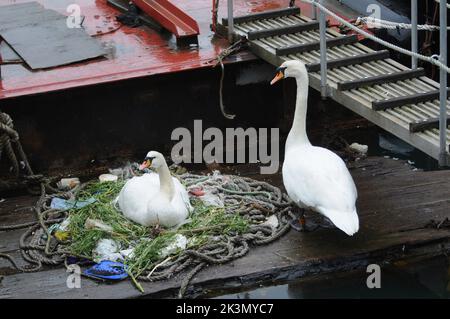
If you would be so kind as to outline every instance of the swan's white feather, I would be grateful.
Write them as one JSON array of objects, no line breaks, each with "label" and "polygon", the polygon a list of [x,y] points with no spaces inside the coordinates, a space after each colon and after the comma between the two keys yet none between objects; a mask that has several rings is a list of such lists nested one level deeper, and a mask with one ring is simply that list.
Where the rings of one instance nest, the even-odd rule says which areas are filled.
[{"label": "swan's white feather", "polygon": [[359,224],[355,206],[355,202],[357,198],[357,191],[352,178],[345,164],[341,158],[334,153],[324,148],[307,145],[296,145],[286,150],[285,161],[283,164],[283,179],[285,187],[290,198],[303,208],[308,208],[319,212],[327,217],[340,229],[350,235],[352,235],[358,231]]},{"label": "swan's white feather", "polygon": [[326,216],[340,229],[349,235],[356,233],[359,228],[359,221],[356,208],[357,191],[353,180],[343,160],[334,153],[324,148],[313,146],[309,141],[306,131],[306,122],[308,87],[309,79],[305,65],[300,61],[285,61],[280,68],[284,77],[295,77],[297,84],[297,100],[293,124],[286,143],[285,154],[285,160],[283,164],[283,181],[288,194],[293,201],[297,203],[300,207],[314,210]]},{"label": "swan's white feather", "polygon": [[141,176],[137,176],[127,181],[119,194],[117,201],[120,208],[124,216],[142,225],[148,226],[158,223],[167,227],[171,227],[183,222],[187,217],[192,208],[189,201],[189,197],[185,188],[175,177],[171,177],[175,187],[175,193],[171,201],[160,193],[160,184],[159,175],[155,173],[148,173]]}]

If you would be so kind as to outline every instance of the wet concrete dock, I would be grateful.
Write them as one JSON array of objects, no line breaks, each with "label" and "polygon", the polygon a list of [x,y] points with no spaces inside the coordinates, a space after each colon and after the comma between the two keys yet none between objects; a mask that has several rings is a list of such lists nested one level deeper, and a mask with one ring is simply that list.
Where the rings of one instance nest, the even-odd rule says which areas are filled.
[{"label": "wet concrete dock", "polygon": [[[203,296],[220,291],[243,289],[314,275],[360,269],[364,269],[368,264],[377,263],[381,266],[396,261],[414,258],[426,258],[447,253],[450,246],[450,228],[442,227],[438,229],[433,225],[450,217],[450,171],[435,171],[427,172],[416,170],[404,161],[375,157],[351,163],[351,172],[357,185],[359,196],[357,204],[361,223],[360,231],[354,237],[349,237],[339,230],[321,228],[313,232],[301,233],[292,230],[279,240],[267,246],[253,247],[247,255],[228,264],[209,267],[195,276],[186,294],[189,298]],[[145,293],[141,294],[129,280],[112,285],[99,283],[82,278],[81,289],[68,289],[66,283],[68,275],[64,268],[49,268],[37,273],[16,273],[5,260],[0,260],[0,275],[5,275],[0,284],[0,298],[127,298],[150,297],[175,297],[184,274],[170,280],[150,283],[142,283]],[[0,205],[0,225],[32,220],[31,208],[34,198],[26,197],[8,198]],[[18,257],[19,238],[24,229],[0,233],[0,251]],[[280,174],[261,177],[279,187],[282,183]],[[246,168],[245,176],[261,179],[258,167],[251,169]],[[230,171],[223,169],[224,173],[245,172],[235,165]],[[310,219],[317,219],[317,214],[309,214]]]}]

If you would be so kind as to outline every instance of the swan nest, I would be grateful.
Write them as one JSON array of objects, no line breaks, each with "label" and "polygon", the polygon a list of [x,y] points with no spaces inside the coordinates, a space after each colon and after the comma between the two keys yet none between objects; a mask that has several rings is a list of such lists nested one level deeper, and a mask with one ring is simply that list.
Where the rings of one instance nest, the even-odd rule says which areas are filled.
[{"label": "swan nest", "polygon": [[190,200],[194,209],[185,223],[175,228],[167,229],[159,227],[145,227],[126,219],[114,206],[113,200],[117,196],[127,179],[134,174],[139,174],[134,163],[130,174],[111,172],[120,176],[118,180],[105,182],[93,181],[84,184],[76,194],[76,201],[85,201],[95,199],[91,204],[69,210],[64,229],[69,235],[68,240],[64,242],[67,252],[71,255],[98,261],[108,255],[126,265],[129,273],[138,288],[142,289],[138,282],[166,279],[183,271],[190,271],[183,281],[181,295],[183,294],[189,280],[194,274],[207,265],[224,263],[246,254],[252,245],[266,244],[277,239],[289,230],[289,223],[292,217],[292,204],[288,197],[277,188],[267,183],[233,175],[223,175],[218,172],[209,175],[179,174],[171,167],[172,173],[190,190]]}]

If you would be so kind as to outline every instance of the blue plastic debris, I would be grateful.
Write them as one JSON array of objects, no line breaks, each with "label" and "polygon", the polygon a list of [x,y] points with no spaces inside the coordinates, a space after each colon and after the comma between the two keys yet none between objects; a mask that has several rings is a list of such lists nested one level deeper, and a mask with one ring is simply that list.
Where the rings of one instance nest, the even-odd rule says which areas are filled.
[{"label": "blue plastic debris", "polygon": [[122,263],[109,261],[108,260],[104,260],[88,269],[83,272],[86,276],[100,279],[113,280],[122,280],[128,277],[128,274],[126,270],[126,266]]},{"label": "blue plastic debris", "polygon": [[68,200],[56,197],[52,199],[50,206],[54,209],[64,210],[76,208],[81,208],[86,206],[95,202],[96,200],[95,198],[91,198],[82,201]]}]

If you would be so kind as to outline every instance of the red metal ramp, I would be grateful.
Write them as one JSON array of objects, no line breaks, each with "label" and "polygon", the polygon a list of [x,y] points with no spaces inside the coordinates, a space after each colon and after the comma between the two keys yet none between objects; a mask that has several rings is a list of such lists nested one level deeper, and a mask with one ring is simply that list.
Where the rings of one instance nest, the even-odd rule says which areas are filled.
[{"label": "red metal ramp", "polygon": [[176,6],[166,0],[133,0],[134,3],[142,10],[166,29],[175,35],[177,39],[184,39],[188,38],[197,40],[197,36],[200,32],[197,22],[192,18]]}]

